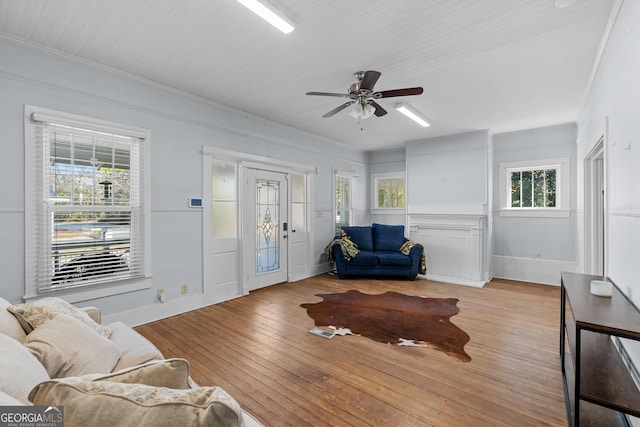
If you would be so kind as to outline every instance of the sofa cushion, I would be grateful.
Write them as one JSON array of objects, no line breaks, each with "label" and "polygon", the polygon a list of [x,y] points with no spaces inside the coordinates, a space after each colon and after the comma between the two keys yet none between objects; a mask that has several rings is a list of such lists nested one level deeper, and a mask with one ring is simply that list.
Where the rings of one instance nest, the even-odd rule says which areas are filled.
[{"label": "sofa cushion", "polygon": [[66,406],[74,410],[65,411],[65,425],[104,425],[106,419],[110,425],[145,426],[244,426],[240,405],[220,387],[203,387],[195,389],[180,390],[163,387],[155,387],[142,384],[130,384],[107,381],[89,381],[79,378],[66,378],[47,381],[36,386],[28,396],[34,405],[44,406],[55,405]]},{"label": "sofa cushion", "polygon": [[7,310],[11,305],[9,302],[1,298],[0,299],[0,334],[7,335],[21,342],[25,342],[26,334],[24,330],[14,315]]},{"label": "sofa cushion", "polygon": [[97,323],[84,311],[75,307],[62,299],[54,297],[48,297],[29,303],[19,304],[10,306],[8,310],[15,315],[25,331],[28,333],[43,323],[59,314],[64,314],[76,318],[84,323],[88,326],[107,338],[111,335],[110,329]]},{"label": "sofa cushion", "polygon": [[411,259],[409,256],[405,255],[400,252],[392,251],[379,251],[374,253],[378,257],[378,262],[380,265],[391,266],[411,266]]},{"label": "sofa cushion", "polygon": [[25,346],[43,365],[51,378],[55,378],[96,373],[110,373],[119,361],[121,354],[120,348],[112,341],[98,333],[76,318],[65,315],[59,314],[35,328],[33,332],[27,335]]},{"label": "sofa cushion", "polygon": [[91,380],[96,381],[108,381],[131,384],[136,383],[159,387],[165,387],[175,389],[186,389],[191,388],[190,369],[188,361],[180,358],[173,358],[162,360],[155,360],[118,371],[105,375],[93,375]]},{"label": "sofa cushion", "polygon": [[404,229],[404,225],[387,225],[374,223],[372,224],[373,246],[373,251],[398,251],[405,242]]},{"label": "sofa cushion", "polygon": [[340,228],[349,236],[351,241],[357,245],[359,250],[363,250],[370,251],[374,250],[373,243],[372,231],[370,226],[344,226]]},{"label": "sofa cushion", "polygon": [[368,266],[375,266],[379,263],[375,253],[371,251],[366,250],[362,251],[348,262],[349,265]]},{"label": "sofa cushion", "polygon": [[156,360],[134,366],[108,374],[88,374],[77,377],[87,381],[107,381],[131,384],[136,383],[152,386],[179,389],[195,388],[189,374],[189,364],[187,360],[179,358],[171,358],[173,359]]},{"label": "sofa cushion", "polygon": [[0,391],[9,395],[27,405],[30,404],[28,398],[29,391],[39,383],[50,379],[45,369],[41,364],[29,351],[24,345],[13,338],[6,335],[0,334]]},{"label": "sofa cushion", "polygon": [[114,369],[116,371],[120,370],[143,363],[153,360],[160,360],[164,358],[161,352],[148,340],[143,336],[131,328],[120,322],[115,322],[108,325],[112,333],[110,339],[121,349],[121,357]]}]

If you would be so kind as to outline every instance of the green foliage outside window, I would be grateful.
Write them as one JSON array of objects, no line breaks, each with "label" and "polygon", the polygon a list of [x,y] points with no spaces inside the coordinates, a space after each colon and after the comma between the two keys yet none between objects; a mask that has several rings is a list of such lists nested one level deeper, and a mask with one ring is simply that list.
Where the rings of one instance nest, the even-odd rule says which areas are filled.
[{"label": "green foliage outside window", "polygon": [[540,169],[536,170],[511,171],[511,208],[551,208],[556,207],[556,181],[557,169]]}]

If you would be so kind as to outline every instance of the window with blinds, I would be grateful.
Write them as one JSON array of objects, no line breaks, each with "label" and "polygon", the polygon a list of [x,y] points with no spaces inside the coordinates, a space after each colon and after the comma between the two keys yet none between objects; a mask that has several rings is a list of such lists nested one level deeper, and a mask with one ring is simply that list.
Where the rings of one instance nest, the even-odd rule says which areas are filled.
[{"label": "window with blinds", "polygon": [[335,190],[335,231],[336,235],[340,235],[340,230],[342,226],[348,226],[353,224],[354,218],[355,182],[356,176],[345,172],[336,171],[334,184]]},{"label": "window with blinds", "polygon": [[145,174],[143,157],[145,138],[136,130],[96,121],[73,120],[69,115],[50,115],[34,112],[29,117],[34,157],[30,159],[32,175],[26,180],[32,196],[28,199],[30,224],[27,229],[27,274],[31,282],[31,291],[39,294],[58,290],[102,284],[117,283],[130,279],[143,278],[146,272],[147,249],[145,244],[147,215],[143,197]]}]

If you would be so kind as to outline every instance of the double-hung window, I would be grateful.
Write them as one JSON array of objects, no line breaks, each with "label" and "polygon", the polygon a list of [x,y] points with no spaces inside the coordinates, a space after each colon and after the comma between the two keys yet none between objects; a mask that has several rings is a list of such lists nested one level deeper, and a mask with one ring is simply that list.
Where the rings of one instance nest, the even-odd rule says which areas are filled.
[{"label": "double-hung window", "polygon": [[335,233],[338,235],[342,226],[354,225],[355,196],[357,175],[350,172],[334,170],[334,191],[335,197],[334,201],[335,221]]},{"label": "double-hung window", "polygon": [[568,158],[557,158],[541,160],[504,163],[500,163],[500,216],[570,216],[570,166]]},{"label": "double-hung window", "polygon": [[110,287],[125,291],[150,286],[140,284],[149,277],[149,213],[148,152],[149,134],[148,130],[27,106],[25,110],[26,231],[25,235],[26,263],[26,299],[53,293],[85,292],[101,288],[101,296],[117,293],[103,290]]}]

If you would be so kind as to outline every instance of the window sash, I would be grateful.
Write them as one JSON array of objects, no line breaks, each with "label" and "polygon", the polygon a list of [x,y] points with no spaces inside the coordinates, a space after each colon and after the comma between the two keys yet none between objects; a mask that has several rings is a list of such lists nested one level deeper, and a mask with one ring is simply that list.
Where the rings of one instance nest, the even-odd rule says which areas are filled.
[{"label": "window sash", "polygon": [[354,221],[354,213],[353,204],[355,193],[355,177],[351,175],[336,172],[334,181],[335,195],[335,232],[337,236],[340,232],[341,227],[352,225]]},{"label": "window sash", "polygon": [[558,205],[558,190],[557,181],[559,174],[558,167],[536,167],[534,168],[521,168],[507,169],[507,173],[509,178],[508,197],[509,203],[507,208],[516,209],[555,209]]},{"label": "window sash", "polygon": [[[76,128],[73,121],[63,117],[58,124],[48,115],[46,121],[35,113],[31,116],[36,145],[35,187],[35,216],[32,225],[37,232],[28,234],[25,250],[34,252],[29,256],[32,272],[30,287],[38,293],[116,282],[145,277],[147,257],[145,247],[147,220],[143,207],[144,193],[143,178],[144,174],[143,139],[138,136],[120,135],[116,133],[120,128],[111,129],[105,125],[97,125],[93,131],[89,122],[80,122]],[[68,197],[59,197],[54,190],[56,178],[67,181]],[[81,191],[74,195],[74,186],[83,181],[90,188],[85,193]],[[119,184],[107,189],[105,175],[114,185],[119,178]],[[79,173],[88,173],[89,177],[81,177]],[[76,194],[87,194],[87,199]],[[66,227],[65,233],[59,231]]]}]

